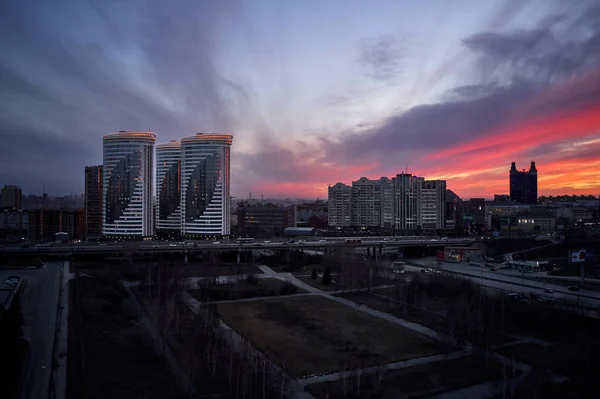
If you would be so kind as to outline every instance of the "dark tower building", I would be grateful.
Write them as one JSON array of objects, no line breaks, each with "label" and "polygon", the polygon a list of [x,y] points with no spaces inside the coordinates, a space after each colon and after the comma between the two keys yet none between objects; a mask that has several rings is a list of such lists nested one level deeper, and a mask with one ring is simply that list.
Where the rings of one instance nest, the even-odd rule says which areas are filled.
[{"label": "dark tower building", "polygon": [[516,167],[516,163],[512,161],[510,172],[510,199],[519,203],[532,205],[537,204],[538,195],[537,184],[537,171],[535,163],[532,160],[529,171],[525,170],[519,171]]},{"label": "dark tower building", "polygon": [[85,169],[85,232],[84,232],[86,239],[93,238],[98,238],[102,236],[102,210],[103,176],[103,165],[98,166],[86,166]]}]

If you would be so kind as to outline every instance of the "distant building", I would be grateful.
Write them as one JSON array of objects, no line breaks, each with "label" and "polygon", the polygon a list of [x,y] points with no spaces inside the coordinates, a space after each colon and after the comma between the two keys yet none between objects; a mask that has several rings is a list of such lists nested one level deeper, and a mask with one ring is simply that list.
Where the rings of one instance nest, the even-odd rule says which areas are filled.
[{"label": "distant building", "polygon": [[503,202],[510,201],[510,195],[506,194],[495,194],[494,197],[494,201]]},{"label": "distant building", "polygon": [[89,166],[85,167],[85,201],[84,205],[85,213],[85,239],[102,237],[102,222],[103,200],[103,165],[98,166]]},{"label": "distant building", "polygon": [[446,202],[445,198],[446,194],[446,181],[442,180],[424,180],[422,184],[420,205],[421,209],[420,214],[420,220],[421,228],[425,230],[439,230],[445,228],[446,212]]},{"label": "distant building", "polygon": [[391,228],[393,203],[392,202],[392,190],[390,180],[386,176],[378,180],[371,180],[361,176],[359,180],[352,182],[351,195],[351,202],[352,206],[351,217],[351,225],[357,227],[385,227],[385,225]]},{"label": "distant building", "polygon": [[393,201],[394,229],[402,231],[409,230],[416,230],[421,228],[420,223],[420,216],[421,206],[420,201],[424,178],[403,173],[397,175],[392,179],[393,191]]},{"label": "distant building", "polygon": [[26,211],[20,210],[10,209],[8,208],[0,211],[0,230],[15,231],[24,231],[28,230],[29,222],[29,215]]},{"label": "distant building", "polygon": [[20,187],[13,185],[6,185],[2,188],[0,196],[1,198],[0,208],[5,209],[14,209],[18,210],[22,209],[22,191]]},{"label": "distant building", "polygon": [[56,233],[66,233],[70,240],[83,238],[85,231],[85,213],[84,209],[74,210],[65,210],[48,209],[44,210],[29,211],[29,238],[33,240],[42,240],[51,242],[55,241]]},{"label": "distant building", "polygon": [[537,171],[535,163],[532,160],[529,171],[524,170],[522,171],[517,170],[515,162],[512,162],[509,174],[510,192],[510,199],[522,204],[535,205],[538,201],[538,190]]},{"label": "distant building", "polygon": [[349,227],[352,225],[352,187],[341,183],[338,183],[333,186],[330,186],[328,190],[328,214],[329,226],[338,228]]},{"label": "distant building", "polygon": [[281,207],[273,204],[259,205],[251,205],[244,203],[239,203],[237,208],[238,232],[239,236],[263,237],[282,236],[284,230],[289,227],[293,227],[294,215],[294,207]]}]

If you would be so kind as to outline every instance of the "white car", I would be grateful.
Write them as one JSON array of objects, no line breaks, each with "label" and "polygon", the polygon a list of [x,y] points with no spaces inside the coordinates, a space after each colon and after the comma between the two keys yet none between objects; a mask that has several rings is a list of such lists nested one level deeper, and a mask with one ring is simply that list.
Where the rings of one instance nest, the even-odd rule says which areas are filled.
[{"label": "white car", "polygon": [[177,247],[177,244],[169,244],[169,247]]},{"label": "white car", "polygon": [[221,243],[219,241],[215,241],[211,244],[217,245]]},{"label": "white car", "polygon": [[264,243],[268,243],[267,244],[272,242],[269,240],[265,240]]},{"label": "white car", "polygon": [[322,239],[317,242],[321,243],[325,243],[327,241],[323,239]]}]

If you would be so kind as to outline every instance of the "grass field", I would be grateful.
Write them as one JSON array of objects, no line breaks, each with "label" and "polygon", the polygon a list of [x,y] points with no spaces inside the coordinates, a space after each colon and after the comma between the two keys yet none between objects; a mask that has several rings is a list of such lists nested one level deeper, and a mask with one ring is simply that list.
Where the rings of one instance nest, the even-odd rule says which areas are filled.
[{"label": "grass field", "polygon": [[366,398],[382,398],[387,399],[410,398],[428,398],[444,392],[452,391],[485,382],[501,380],[503,376],[502,369],[498,363],[491,361],[485,362],[484,358],[473,355],[457,359],[437,362],[410,367],[384,373],[381,377],[370,375],[363,375],[359,385],[357,377],[350,378],[345,381],[339,381],[309,385],[308,390],[318,399],[343,397],[351,399]]},{"label": "grass field", "polygon": [[381,319],[369,315],[320,296],[311,296],[238,303],[228,303],[219,305],[218,310],[222,319],[251,341],[256,347],[272,356],[293,375],[298,377],[317,373],[338,371],[431,355],[438,352],[434,341],[424,336]]}]

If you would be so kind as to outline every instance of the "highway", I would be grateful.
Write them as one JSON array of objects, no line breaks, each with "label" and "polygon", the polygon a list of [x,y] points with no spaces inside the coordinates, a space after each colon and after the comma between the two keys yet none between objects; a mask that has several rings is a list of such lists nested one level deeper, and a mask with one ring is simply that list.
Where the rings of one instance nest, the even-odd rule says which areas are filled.
[{"label": "highway", "polygon": [[[563,285],[559,285],[546,282],[540,282],[529,279],[523,279],[514,275],[514,271],[508,269],[506,275],[501,269],[495,272],[491,271],[486,268],[448,262],[437,262],[436,267],[445,272],[450,273],[459,274],[467,277],[483,286],[495,289],[520,293],[525,293],[534,292],[548,298],[576,301],[580,301],[584,305],[595,307],[600,307],[600,292],[592,290],[581,289],[580,291],[571,291]],[[407,267],[407,270],[415,271],[419,271],[423,268],[432,267],[431,259],[426,260],[413,260],[414,263],[419,263],[423,265],[422,267]],[[550,289],[555,293],[548,293],[543,290]]]},{"label": "highway", "polygon": [[10,275],[17,275],[24,278],[26,283],[21,299],[21,303],[24,319],[24,337],[29,341],[29,347],[20,385],[20,392],[19,397],[23,399],[48,397],[51,373],[54,341],[60,284],[60,274],[63,266],[63,262],[48,262],[43,267],[36,269],[1,269],[0,276],[2,281]]},{"label": "highway", "polygon": [[254,243],[239,243],[234,240],[212,241],[183,241],[178,243],[159,241],[146,241],[134,243],[129,242],[92,244],[57,244],[47,248],[37,248],[33,247],[25,248],[18,246],[6,246],[3,250],[7,252],[15,253],[96,253],[132,250],[146,252],[181,252],[186,251],[191,252],[199,250],[248,250],[256,248],[271,249],[282,249],[293,248],[297,249],[308,248],[351,247],[413,246],[425,245],[430,246],[465,245],[473,243],[476,239],[469,238],[425,239],[401,237],[403,238],[362,238],[360,243],[349,243],[344,240],[319,238],[304,241],[300,240],[289,241],[285,240],[258,240]]}]

